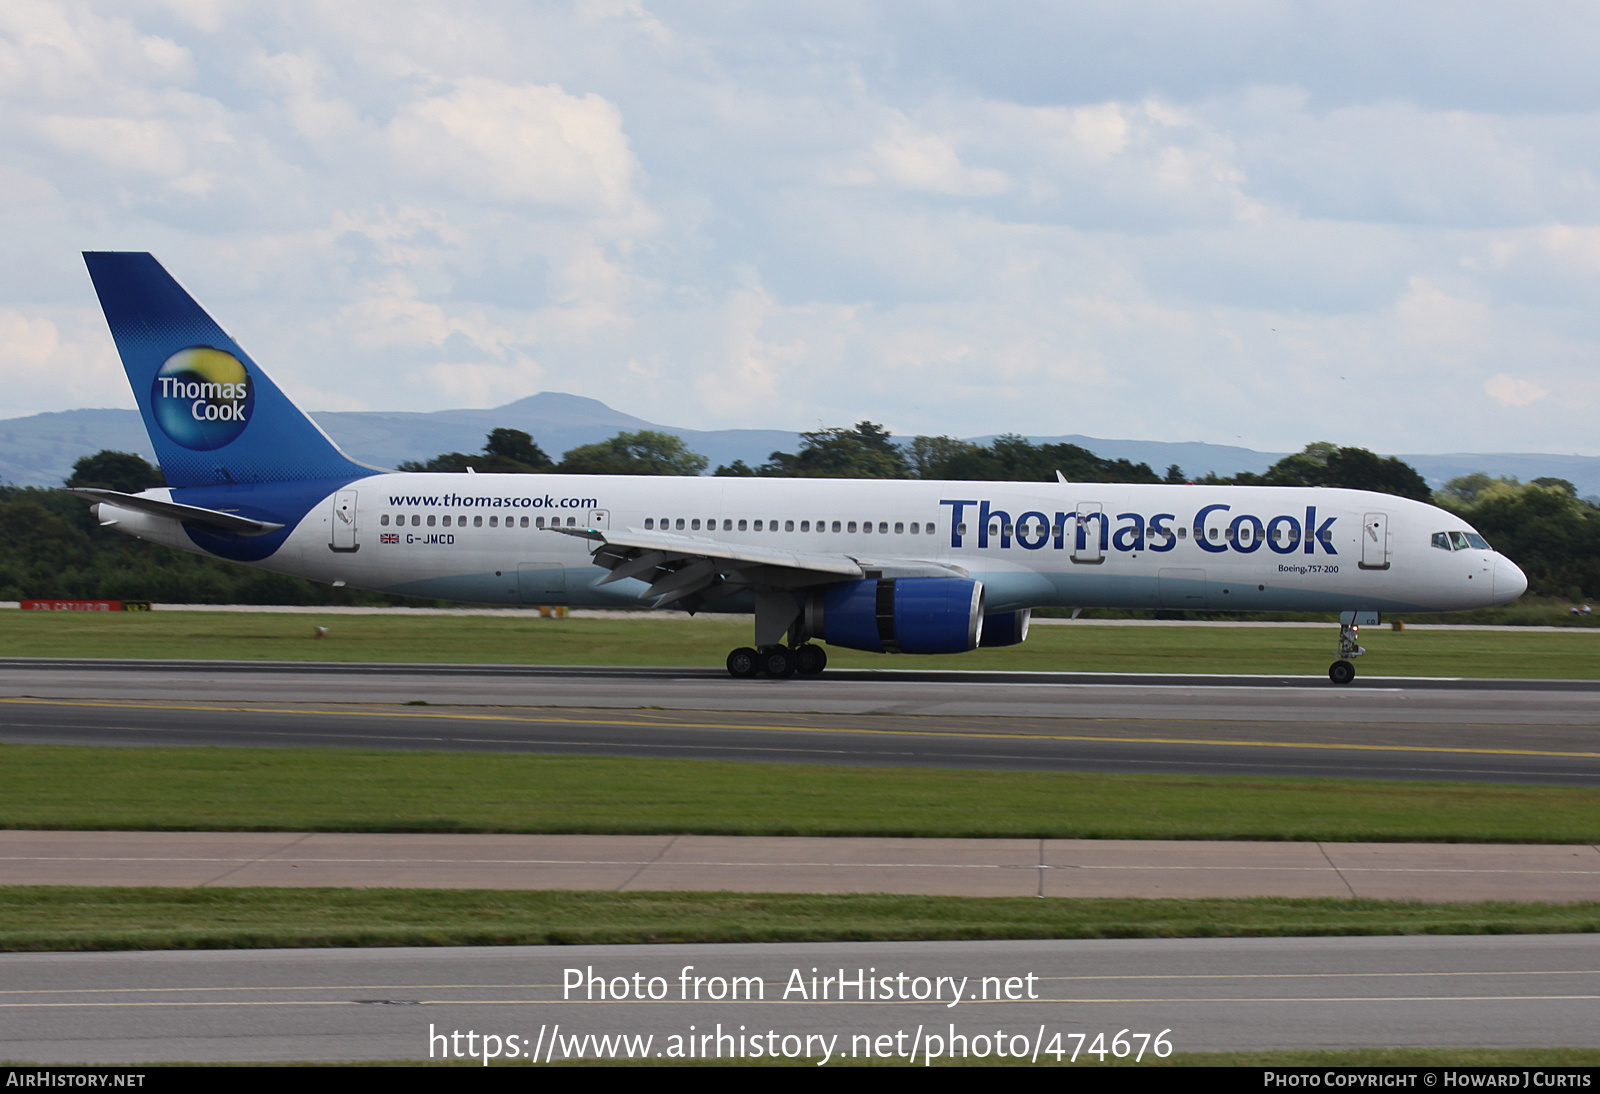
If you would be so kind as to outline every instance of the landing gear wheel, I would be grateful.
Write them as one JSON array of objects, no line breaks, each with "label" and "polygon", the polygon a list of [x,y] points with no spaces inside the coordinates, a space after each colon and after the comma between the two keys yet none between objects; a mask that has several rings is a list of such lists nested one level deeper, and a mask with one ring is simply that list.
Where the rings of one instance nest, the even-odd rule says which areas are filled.
[{"label": "landing gear wheel", "polygon": [[762,669],[761,660],[756,650],[746,647],[741,647],[731,652],[727,659],[727,667],[729,674],[737,678],[752,678],[758,675]]},{"label": "landing gear wheel", "polygon": [[766,648],[760,651],[758,656],[760,671],[771,677],[778,678],[792,677],[797,669],[797,659],[793,651],[786,647],[780,645]]},{"label": "landing gear wheel", "polygon": [[797,665],[797,670],[800,675],[809,676],[819,675],[824,670],[827,660],[826,652],[819,646],[808,643],[797,648],[794,652]]},{"label": "landing gear wheel", "polygon": [[1356,674],[1354,666],[1350,661],[1340,659],[1330,666],[1329,673],[1330,680],[1336,685],[1347,685],[1353,681]]}]

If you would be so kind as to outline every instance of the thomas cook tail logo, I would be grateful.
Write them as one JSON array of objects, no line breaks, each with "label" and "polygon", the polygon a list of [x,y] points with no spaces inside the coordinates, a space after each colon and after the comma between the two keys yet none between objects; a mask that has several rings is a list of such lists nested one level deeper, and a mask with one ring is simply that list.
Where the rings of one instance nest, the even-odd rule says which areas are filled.
[{"label": "thomas cook tail logo", "polygon": [[253,383],[243,364],[229,352],[197,345],[180,351],[167,358],[154,379],[151,402],[156,420],[167,435],[178,444],[189,449],[205,451],[225,446],[239,436],[249,421],[254,401]]}]

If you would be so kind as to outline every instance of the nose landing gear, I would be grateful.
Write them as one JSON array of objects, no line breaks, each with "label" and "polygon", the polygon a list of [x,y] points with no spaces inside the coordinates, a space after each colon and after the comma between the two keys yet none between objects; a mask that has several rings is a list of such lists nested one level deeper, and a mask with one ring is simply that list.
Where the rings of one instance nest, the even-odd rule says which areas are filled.
[{"label": "nose landing gear", "polygon": [[1353,623],[1342,623],[1338,648],[1336,653],[1337,659],[1329,668],[1329,678],[1336,685],[1347,685],[1354,680],[1356,673],[1352,659],[1364,655],[1365,649],[1358,644],[1359,626]]}]

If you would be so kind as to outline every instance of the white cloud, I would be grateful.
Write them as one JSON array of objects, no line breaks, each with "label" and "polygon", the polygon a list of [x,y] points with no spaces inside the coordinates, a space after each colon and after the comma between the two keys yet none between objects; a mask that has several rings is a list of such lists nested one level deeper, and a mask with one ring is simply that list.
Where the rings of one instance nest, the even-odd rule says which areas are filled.
[{"label": "white cloud", "polygon": [[480,200],[530,204],[602,214],[619,219],[642,220],[649,216],[633,189],[639,170],[623,130],[621,116],[616,106],[596,94],[570,95],[557,86],[515,85],[479,77],[458,80],[450,91],[405,104],[387,128],[391,145],[414,172],[442,180],[459,193]]},{"label": "white cloud", "polygon": [[47,116],[38,121],[38,130],[59,148],[92,156],[112,168],[136,171],[166,179],[174,179],[186,173],[188,166],[188,155],[183,142],[170,124],[162,120],[119,117],[83,117]]},{"label": "white cloud", "polygon": [[32,310],[4,307],[0,309],[0,387],[6,391],[8,402],[21,413],[58,408],[61,391],[69,393],[69,406],[134,406],[129,386],[97,311],[83,310],[46,316]]},{"label": "white cloud", "polygon": [[1549,390],[1529,380],[1503,373],[1499,373],[1485,380],[1483,386],[1486,393],[1497,402],[1505,406],[1514,407],[1527,406],[1545,398],[1550,394]]},{"label": "white cloud", "polygon": [[123,383],[74,251],[94,247],[151,248],[288,387],[328,405],[424,409],[505,402],[538,386],[595,396],[668,425],[812,427],[875,418],[908,430],[969,435],[1006,429],[1234,441],[1287,451],[1319,436],[1391,451],[1475,447],[1592,449],[1600,327],[1600,97],[1575,47],[1548,45],[1550,22],[1456,19],[1355,8],[1174,9],[1155,22],[1136,9],[1066,7],[972,15],[941,7],[909,21],[892,5],[664,6],[621,0],[545,5],[260,2],[256,0],[14,0],[0,8],[0,217],[12,261],[0,273],[0,415],[123,399]]},{"label": "white cloud", "polygon": [[1010,188],[1011,183],[1004,173],[993,169],[972,167],[963,163],[950,136],[921,131],[901,121],[891,126],[888,134],[873,143],[870,159],[873,168],[866,174],[903,188],[957,196],[976,196],[1002,193]]}]

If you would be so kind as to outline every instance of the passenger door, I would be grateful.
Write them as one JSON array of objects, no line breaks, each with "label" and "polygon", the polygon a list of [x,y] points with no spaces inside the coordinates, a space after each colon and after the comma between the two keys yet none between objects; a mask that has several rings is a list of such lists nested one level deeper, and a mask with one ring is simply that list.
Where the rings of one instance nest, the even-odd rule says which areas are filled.
[{"label": "passenger door", "polygon": [[1076,508],[1076,522],[1071,559],[1074,563],[1097,564],[1104,562],[1104,548],[1108,535],[1102,503],[1079,503]]},{"label": "passenger door", "polygon": [[1389,537],[1386,513],[1367,513],[1364,517],[1361,538],[1362,547],[1359,568],[1369,570],[1389,570]]},{"label": "passenger door", "polygon": [[360,548],[356,540],[357,524],[357,490],[339,490],[334,496],[331,521],[330,548],[335,551],[354,552]]}]

